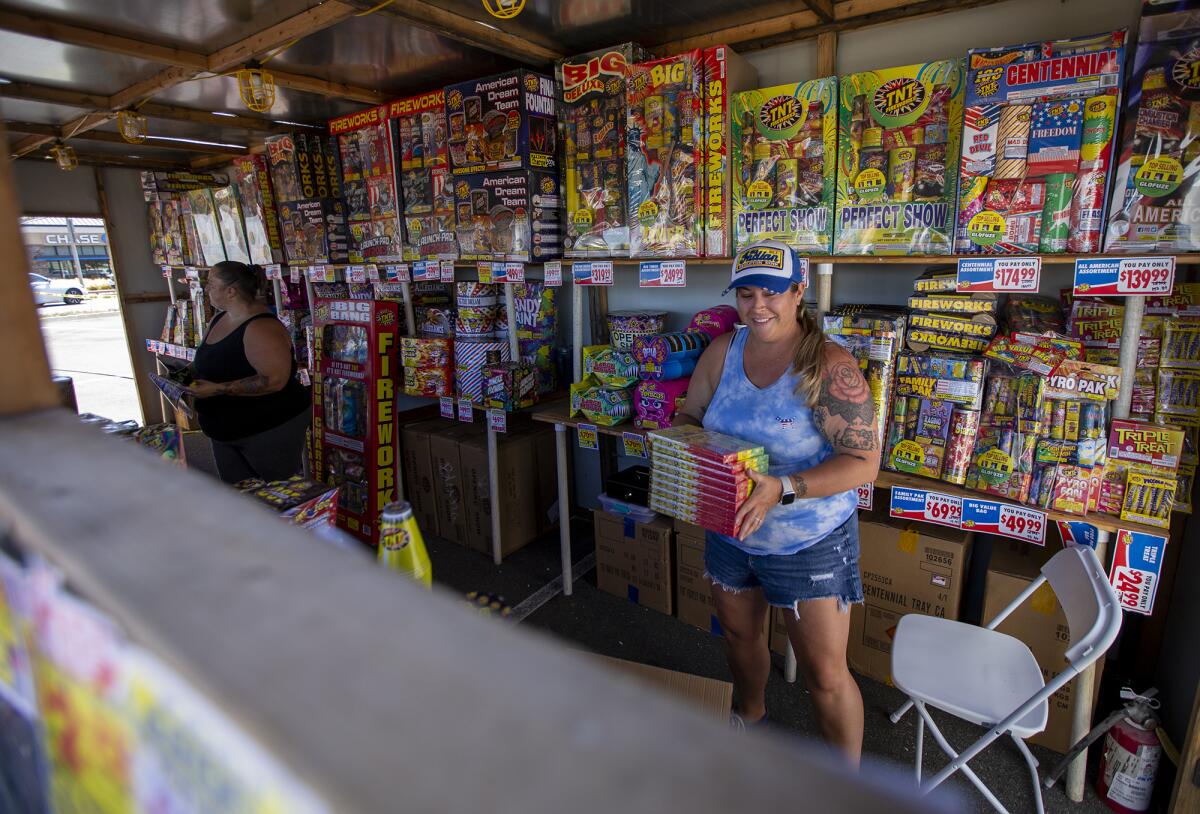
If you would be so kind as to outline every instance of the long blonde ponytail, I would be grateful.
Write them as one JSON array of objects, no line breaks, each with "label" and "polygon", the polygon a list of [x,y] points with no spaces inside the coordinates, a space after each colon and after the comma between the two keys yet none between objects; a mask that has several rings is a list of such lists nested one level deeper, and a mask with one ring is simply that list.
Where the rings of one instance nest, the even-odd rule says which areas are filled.
[{"label": "long blonde ponytail", "polygon": [[827,340],[820,325],[802,301],[797,310],[797,317],[802,333],[793,361],[792,371],[800,377],[795,392],[803,397],[806,404],[810,407],[815,407],[821,390],[825,356],[824,347]]}]

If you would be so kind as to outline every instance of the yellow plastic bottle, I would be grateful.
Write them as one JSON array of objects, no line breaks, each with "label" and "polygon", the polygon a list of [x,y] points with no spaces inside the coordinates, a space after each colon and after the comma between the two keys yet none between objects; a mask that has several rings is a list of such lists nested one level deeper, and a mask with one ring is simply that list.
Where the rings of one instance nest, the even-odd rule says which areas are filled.
[{"label": "yellow plastic bottle", "polygon": [[390,570],[406,575],[430,588],[432,583],[432,570],[429,556],[410,504],[404,501],[389,503],[383,510],[380,525],[380,541],[378,547],[378,561]]}]

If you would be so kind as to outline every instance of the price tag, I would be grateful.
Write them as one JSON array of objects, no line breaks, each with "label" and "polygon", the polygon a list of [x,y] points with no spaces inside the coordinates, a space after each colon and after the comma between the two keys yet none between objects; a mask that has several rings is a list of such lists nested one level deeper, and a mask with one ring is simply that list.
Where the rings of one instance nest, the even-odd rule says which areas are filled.
[{"label": "price tag", "polygon": [[469,423],[473,423],[473,404],[470,399],[460,399],[458,402],[458,420],[462,422]]},{"label": "price tag", "polygon": [[268,264],[264,270],[267,279],[276,280],[282,279],[281,272],[281,268],[280,264]]},{"label": "price tag", "polygon": [[298,368],[298,377],[302,385],[307,386],[311,386],[311,378],[307,368]]},{"label": "price tag", "polygon": [[379,267],[375,264],[368,264],[365,266],[367,279],[373,282],[377,282],[381,280],[380,276]]},{"label": "price tag", "polygon": [[1121,529],[1118,533],[1109,579],[1118,596],[1119,602],[1124,609],[1146,615],[1152,612],[1168,538],[1149,534]]},{"label": "price tag", "polygon": [[443,260],[439,262],[440,276],[440,281],[448,283],[453,283],[455,278],[454,262],[451,260]]},{"label": "price tag", "polygon": [[317,265],[310,268],[310,279],[314,281],[325,282],[336,282],[336,269],[326,265]]},{"label": "price tag", "polygon": [[613,285],[613,267],[611,261],[586,261],[572,263],[572,277],[575,284],[580,285]]},{"label": "price tag", "polygon": [[596,426],[591,424],[579,424],[577,428],[578,440],[578,444],[581,449],[595,450],[599,450],[599,435]]},{"label": "price tag", "polygon": [[498,409],[489,409],[487,412],[489,429],[495,432],[502,433],[506,433],[506,412]]},{"label": "price tag", "polygon": [[923,519],[927,522],[954,528],[961,528],[963,505],[962,498],[935,492],[927,492],[926,497],[924,515]]},{"label": "price tag", "polygon": [[668,260],[664,261],[641,261],[639,268],[639,287],[681,287],[686,285],[686,263],[682,260]]},{"label": "price tag", "polygon": [[493,265],[489,262],[479,262],[477,265],[477,273],[479,282],[483,284],[489,284],[493,283]]},{"label": "price tag", "polygon": [[983,533],[1000,534],[1000,504],[996,501],[971,497],[962,499],[961,529]]},{"label": "price tag", "polygon": [[387,282],[411,282],[411,276],[408,264],[396,264],[385,266],[383,270],[383,279]]},{"label": "price tag", "polygon": [[544,284],[549,287],[556,287],[562,285],[562,261],[557,260],[545,262],[543,267],[544,271]]},{"label": "price tag", "polygon": [[997,534],[1041,546],[1045,545],[1047,518],[1046,514],[1040,511],[1021,506],[1006,504],[999,504],[999,528]]},{"label": "price tag", "polygon": [[1084,546],[1095,549],[1098,543],[1099,530],[1093,525],[1080,521],[1058,521],[1057,523],[1063,543],[1069,546]]},{"label": "price tag", "polygon": [[1100,296],[1127,295],[1168,295],[1174,290],[1175,256],[1159,257],[1113,258],[1078,259],[1075,264],[1074,293],[1078,295]]},{"label": "price tag", "polygon": [[507,283],[524,283],[526,279],[525,274],[525,267],[523,263],[517,262],[505,262],[505,278]]},{"label": "price tag", "polygon": [[168,265],[161,266],[162,276],[169,279],[171,276],[171,267]]},{"label": "price tag", "polygon": [[869,511],[873,509],[874,484],[864,484],[857,487],[857,500],[859,509]]},{"label": "price tag", "polygon": [[440,273],[440,267],[438,261],[417,261],[412,264],[412,270],[413,280],[420,281],[438,282],[441,278]]},{"label": "price tag", "polygon": [[630,432],[623,432],[622,437],[625,456],[646,458],[647,456],[645,440],[644,436],[638,433]]},{"label": "price tag", "polygon": [[198,271],[195,266],[186,266],[184,269],[185,278],[189,280],[198,281],[199,277]]},{"label": "price tag", "polygon": [[456,412],[454,399],[450,397],[439,397],[439,411],[442,418],[453,420],[456,416]]},{"label": "price tag", "polygon": [[1036,293],[1040,286],[1041,256],[1031,257],[1009,257],[963,258],[958,259],[957,288],[958,292],[1027,292]]},{"label": "price tag", "polygon": [[365,283],[367,279],[365,266],[359,265],[352,265],[347,268],[347,281],[351,283]]},{"label": "price tag", "polygon": [[289,266],[289,279],[291,283],[296,284],[301,282],[304,278],[304,271],[302,267],[296,266]]}]

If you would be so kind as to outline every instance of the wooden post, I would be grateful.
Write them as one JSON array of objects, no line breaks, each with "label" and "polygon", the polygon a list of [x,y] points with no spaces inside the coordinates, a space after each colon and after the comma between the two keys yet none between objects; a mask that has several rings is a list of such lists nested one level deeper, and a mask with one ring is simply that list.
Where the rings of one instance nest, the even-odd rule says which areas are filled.
[{"label": "wooden post", "polygon": [[[57,389],[51,380],[49,361],[44,344],[28,275],[30,271],[19,226],[20,208],[8,153],[4,151],[0,158],[0,248],[0,302],[0,347],[4,347],[5,361],[0,367],[0,416],[59,406],[60,401]],[[0,123],[0,139],[6,140],[7,134]]]},{"label": "wooden post", "polygon": [[1169,810],[1171,814],[1183,814],[1200,810],[1200,690],[1195,697],[1185,742],[1182,747],[1175,785]]},{"label": "wooden post", "polygon": [[836,76],[837,31],[830,31],[817,36],[817,77]]}]

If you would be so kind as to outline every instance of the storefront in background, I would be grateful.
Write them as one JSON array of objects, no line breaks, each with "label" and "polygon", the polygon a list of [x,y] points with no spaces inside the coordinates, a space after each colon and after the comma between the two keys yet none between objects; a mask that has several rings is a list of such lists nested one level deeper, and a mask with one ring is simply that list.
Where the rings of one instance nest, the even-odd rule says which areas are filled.
[{"label": "storefront in background", "polygon": [[54,279],[80,279],[100,281],[113,278],[106,232],[101,218],[64,217],[26,217],[21,220],[23,240],[28,253],[32,272]]}]

